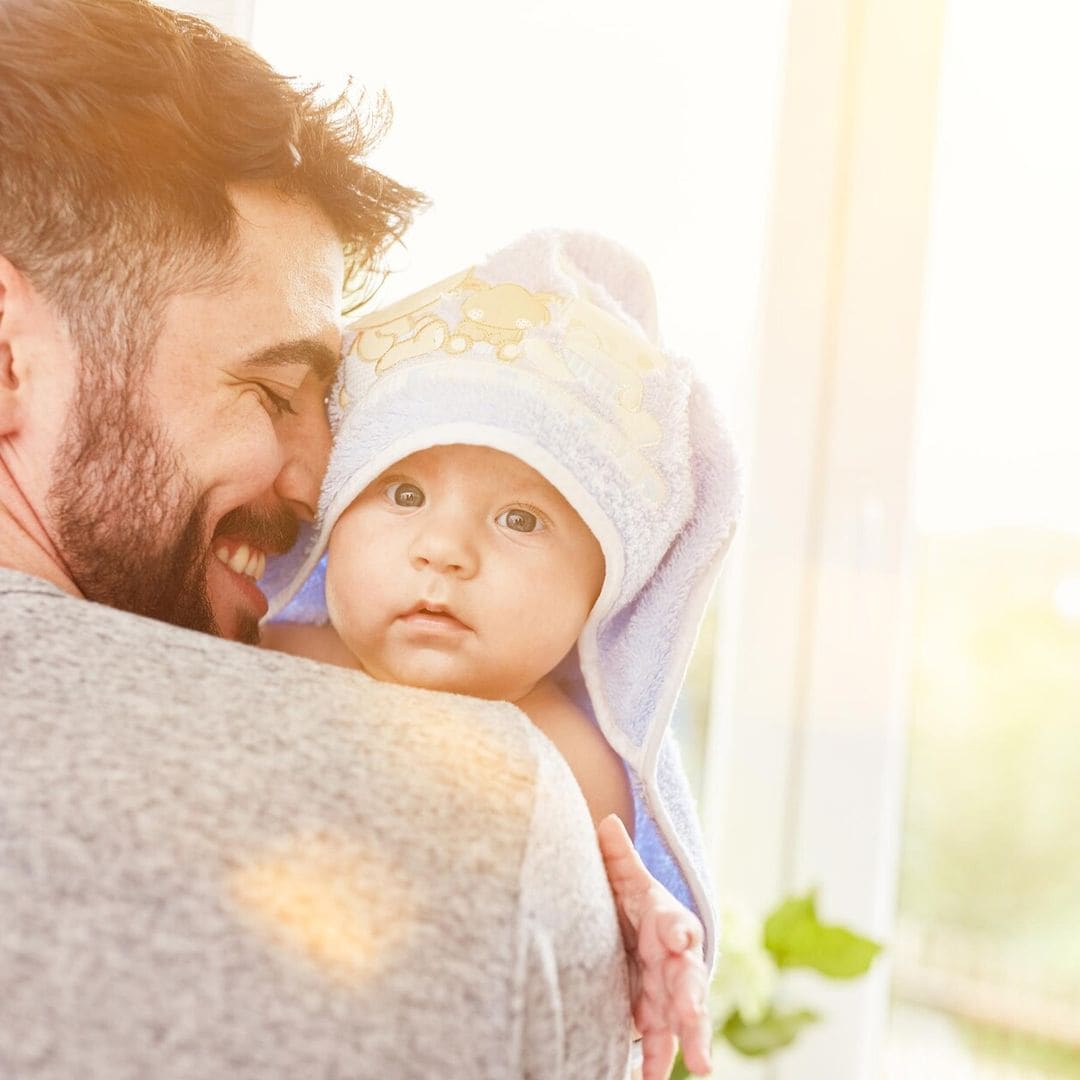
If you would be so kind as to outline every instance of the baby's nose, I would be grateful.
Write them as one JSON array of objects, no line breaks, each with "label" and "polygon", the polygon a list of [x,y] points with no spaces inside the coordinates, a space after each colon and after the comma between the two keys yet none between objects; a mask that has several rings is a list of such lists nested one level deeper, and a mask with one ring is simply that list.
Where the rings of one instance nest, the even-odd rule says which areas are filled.
[{"label": "baby's nose", "polygon": [[413,544],[411,555],[414,567],[421,569],[427,568],[461,577],[468,577],[475,573],[478,563],[475,545],[463,526],[448,522],[431,523],[418,535]]}]

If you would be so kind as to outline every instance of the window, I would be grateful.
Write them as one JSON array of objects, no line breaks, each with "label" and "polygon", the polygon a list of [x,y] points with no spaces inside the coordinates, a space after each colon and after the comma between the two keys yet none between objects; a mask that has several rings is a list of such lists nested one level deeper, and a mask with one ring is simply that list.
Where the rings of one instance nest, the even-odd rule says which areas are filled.
[{"label": "window", "polygon": [[949,11],[923,333],[916,497],[916,613],[908,771],[894,979],[892,1075],[1059,1077],[1080,1073],[1080,862],[1073,853],[1080,816],[1080,443],[1080,328],[1075,315],[1080,287],[1080,152],[1073,133],[1080,81],[1070,44],[1080,30],[1080,17],[1071,3],[1041,3],[1027,9],[954,0]]}]

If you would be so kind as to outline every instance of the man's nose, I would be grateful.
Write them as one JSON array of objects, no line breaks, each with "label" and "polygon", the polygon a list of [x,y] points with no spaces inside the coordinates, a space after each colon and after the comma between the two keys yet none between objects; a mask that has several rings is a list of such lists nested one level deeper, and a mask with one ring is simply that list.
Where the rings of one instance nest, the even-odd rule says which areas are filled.
[{"label": "man's nose", "polygon": [[410,557],[413,567],[418,570],[427,569],[465,579],[472,577],[478,569],[478,556],[474,534],[465,516],[450,510],[425,515],[411,544]]},{"label": "man's nose", "polygon": [[301,519],[309,522],[314,520],[321,486],[331,448],[331,434],[324,408],[313,407],[285,418],[278,432],[282,450],[282,465],[274,482],[274,491]]}]

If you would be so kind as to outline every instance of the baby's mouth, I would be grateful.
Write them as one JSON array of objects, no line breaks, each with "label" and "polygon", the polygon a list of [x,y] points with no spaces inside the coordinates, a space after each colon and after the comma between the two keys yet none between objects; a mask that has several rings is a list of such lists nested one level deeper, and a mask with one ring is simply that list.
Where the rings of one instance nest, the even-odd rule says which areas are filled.
[{"label": "baby's mouth", "polygon": [[398,618],[410,625],[431,628],[457,629],[472,630],[470,626],[455,615],[447,605],[430,601],[420,601],[411,608],[401,614]]}]

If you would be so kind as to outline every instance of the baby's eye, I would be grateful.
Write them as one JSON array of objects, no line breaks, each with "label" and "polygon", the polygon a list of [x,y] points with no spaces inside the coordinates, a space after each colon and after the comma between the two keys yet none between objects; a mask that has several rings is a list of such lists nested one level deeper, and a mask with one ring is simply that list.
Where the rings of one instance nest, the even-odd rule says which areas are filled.
[{"label": "baby's eye", "polygon": [[399,507],[416,508],[423,506],[425,499],[424,492],[417,486],[407,482],[395,482],[388,485],[385,489],[385,493],[388,499]]},{"label": "baby's eye", "polygon": [[521,508],[511,508],[500,514],[496,519],[497,523],[514,531],[530,533],[542,530],[544,526],[542,522],[536,515],[529,511]]}]

